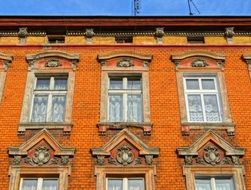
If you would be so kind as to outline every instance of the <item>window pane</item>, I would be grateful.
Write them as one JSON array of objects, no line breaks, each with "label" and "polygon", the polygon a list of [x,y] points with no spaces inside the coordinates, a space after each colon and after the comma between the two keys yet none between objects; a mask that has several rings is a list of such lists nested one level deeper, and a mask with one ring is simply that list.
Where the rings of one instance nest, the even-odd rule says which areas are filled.
[{"label": "window pane", "polygon": [[144,180],[142,179],[128,179],[128,190],[144,190]]},{"label": "window pane", "polygon": [[190,120],[193,121],[203,121],[203,114],[201,100],[200,95],[189,95],[187,96],[188,102],[188,107],[190,116]]},{"label": "window pane", "polygon": [[198,79],[186,79],[186,85],[187,89],[191,90],[198,89],[199,89],[199,83]]},{"label": "window pane", "polygon": [[110,78],[110,89],[122,89],[123,87],[123,79],[121,78]]},{"label": "window pane", "polygon": [[36,84],[36,89],[39,90],[48,90],[49,88],[50,83],[50,79],[48,78],[38,78]]},{"label": "window pane", "polygon": [[56,96],[53,96],[52,105],[52,121],[55,122],[63,122],[64,120],[65,107],[65,103],[66,97],[63,95],[58,96],[60,95]]},{"label": "window pane", "polygon": [[128,83],[127,81],[128,85],[127,89],[141,89],[141,82],[140,78],[128,78]]},{"label": "window pane", "polygon": [[66,90],[67,88],[67,79],[61,79],[63,78],[59,79],[56,78],[55,80],[55,84],[54,89],[57,90]]},{"label": "window pane", "polygon": [[233,180],[231,179],[217,179],[215,180],[216,182],[216,189],[219,190],[234,190]]},{"label": "window pane", "polygon": [[37,190],[37,179],[23,179],[22,188],[21,190]]},{"label": "window pane", "polygon": [[121,179],[108,179],[108,190],[123,190],[123,180]]},{"label": "window pane", "polygon": [[202,89],[206,89],[213,90],[215,89],[215,84],[214,79],[202,79]]},{"label": "window pane", "polygon": [[44,95],[36,95],[34,98],[33,108],[32,117],[32,121],[35,122],[45,122],[46,120],[47,110],[48,96]]},{"label": "window pane", "polygon": [[128,121],[133,122],[141,122],[142,120],[142,106],[141,95],[128,95]]},{"label": "window pane", "polygon": [[215,95],[204,95],[204,102],[205,106],[206,116],[207,121],[220,121],[220,116],[218,106],[217,100],[217,96]]},{"label": "window pane", "polygon": [[210,179],[196,179],[195,184],[196,182],[196,190],[211,190],[211,188]]},{"label": "window pane", "polygon": [[122,121],[123,119],[123,100],[122,95],[110,95],[109,98],[109,121],[114,122]]},{"label": "window pane", "polygon": [[58,180],[56,179],[44,179],[43,181],[42,190],[58,190]]}]

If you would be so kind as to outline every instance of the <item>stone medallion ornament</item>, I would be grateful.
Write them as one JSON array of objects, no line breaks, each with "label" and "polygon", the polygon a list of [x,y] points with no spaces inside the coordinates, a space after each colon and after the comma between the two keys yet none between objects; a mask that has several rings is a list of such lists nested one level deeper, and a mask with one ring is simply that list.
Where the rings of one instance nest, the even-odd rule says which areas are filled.
[{"label": "stone medallion ornament", "polygon": [[219,153],[217,148],[212,146],[208,146],[203,150],[205,151],[204,154],[204,160],[209,164],[214,165],[220,162],[221,161],[220,154],[221,153]]},{"label": "stone medallion ornament", "polygon": [[50,158],[50,153],[48,152],[48,148],[47,148],[43,146],[42,146],[38,148],[37,148],[32,158],[32,161],[37,164],[40,165],[42,165],[48,162]]},{"label": "stone medallion ornament", "polygon": [[130,67],[134,66],[134,63],[133,65],[132,60],[124,58],[124,59],[119,60],[117,64],[117,67]]},{"label": "stone medallion ornament", "polygon": [[116,158],[119,163],[125,166],[129,164],[133,161],[134,157],[134,156],[130,148],[126,145],[122,146],[122,147],[118,149],[117,157]]}]

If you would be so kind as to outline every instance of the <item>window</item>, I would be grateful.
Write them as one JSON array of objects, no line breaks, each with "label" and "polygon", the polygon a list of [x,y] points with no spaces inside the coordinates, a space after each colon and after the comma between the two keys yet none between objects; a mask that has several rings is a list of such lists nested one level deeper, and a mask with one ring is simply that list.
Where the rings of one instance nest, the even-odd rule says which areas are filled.
[{"label": "window", "polygon": [[67,89],[67,76],[49,76],[51,77],[46,76],[36,77],[36,84],[34,85],[33,98],[33,103],[31,115],[31,121],[34,122],[64,122],[65,110],[66,101]]},{"label": "window", "polygon": [[187,37],[187,42],[190,44],[204,44],[205,42],[204,37],[202,36],[189,36],[191,37]]},{"label": "window", "polygon": [[56,50],[48,50],[34,54],[30,54],[25,57],[28,63],[28,72],[23,102],[19,128],[18,129],[19,134],[24,134],[27,129],[31,130],[45,128],[61,130],[63,129],[64,134],[69,134],[72,127],[72,120],[71,122],[74,89],[75,77],[75,72],[79,58],[79,54],[68,54],[68,53]]},{"label": "window", "polygon": [[20,189],[21,190],[58,190],[58,179],[54,178],[21,178]]},{"label": "window", "polygon": [[232,177],[228,177],[219,176],[215,177],[196,177],[195,182],[196,190],[235,190],[233,181]]},{"label": "window", "polygon": [[222,120],[221,111],[220,100],[218,90],[217,78],[214,76],[186,76],[188,77],[184,77],[184,82],[186,105],[188,116],[188,121],[193,122],[219,122]]},{"label": "window", "polygon": [[142,178],[107,178],[107,190],[145,190],[144,183],[144,179]]},{"label": "window", "polygon": [[109,80],[108,100],[109,102],[109,115],[108,117],[110,122],[123,122],[121,121],[127,122],[125,121],[132,122],[141,122],[142,120],[142,98],[141,81],[141,77],[110,77]]}]

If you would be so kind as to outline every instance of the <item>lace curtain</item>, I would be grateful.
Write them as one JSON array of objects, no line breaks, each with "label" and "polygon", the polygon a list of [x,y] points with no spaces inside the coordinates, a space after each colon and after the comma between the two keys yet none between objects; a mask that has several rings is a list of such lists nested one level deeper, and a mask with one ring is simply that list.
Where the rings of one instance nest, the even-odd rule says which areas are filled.
[{"label": "lace curtain", "polygon": [[[128,179],[128,184],[126,184],[127,190],[144,190],[144,181],[141,179]],[[126,190],[124,189],[123,188],[123,180],[121,179],[109,179],[108,182],[108,190]]]},{"label": "lace curtain", "polygon": [[37,122],[44,122],[46,121],[47,111],[48,96],[46,95],[36,95],[34,98],[33,106],[32,121]]},{"label": "lace curtain", "polygon": [[114,122],[118,122],[123,120],[123,103],[122,99],[123,101],[122,95],[113,95],[109,96],[109,121]]},{"label": "lace curtain", "polygon": [[52,101],[52,121],[55,122],[63,122],[64,120],[65,107],[65,103],[66,97],[63,95],[59,95],[61,96],[53,96]]},{"label": "lace curtain", "polygon": [[[36,190],[41,189],[41,185],[38,184],[38,180],[36,179],[25,179],[23,180],[22,189],[20,190]],[[44,179],[41,184],[42,184],[42,190],[58,190],[58,180],[54,179]],[[41,179],[40,177],[39,179]]]},{"label": "lace curtain", "polygon": [[142,110],[141,95],[128,95],[128,121],[133,122],[138,122],[142,121]]},{"label": "lace curtain", "polygon": [[[234,190],[234,187],[232,179],[215,179],[215,183],[211,183],[211,180],[213,179],[197,179],[196,182],[196,190],[214,190],[212,189],[219,190]],[[214,188],[213,189],[211,185],[213,185],[215,184]]]}]

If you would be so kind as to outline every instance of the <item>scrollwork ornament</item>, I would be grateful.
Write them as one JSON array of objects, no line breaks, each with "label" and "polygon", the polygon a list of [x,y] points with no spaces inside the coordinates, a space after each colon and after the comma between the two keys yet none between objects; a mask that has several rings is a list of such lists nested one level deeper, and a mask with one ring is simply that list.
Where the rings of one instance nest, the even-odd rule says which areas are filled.
[{"label": "scrollwork ornament", "polygon": [[119,163],[125,166],[129,164],[134,160],[134,156],[130,148],[126,145],[122,146],[122,147],[118,149],[117,157],[116,158],[118,162]]},{"label": "scrollwork ornament", "polygon": [[194,61],[193,61],[191,65],[193,67],[207,67],[208,65],[208,64],[205,60],[201,60],[199,59]]},{"label": "scrollwork ornament", "polygon": [[99,165],[103,165],[105,161],[104,156],[97,156],[96,163]]},{"label": "scrollwork ornament", "polygon": [[130,67],[134,66],[134,63],[133,65],[132,60],[128,59],[123,59],[119,60],[119,62],[117,63],[117,67]]},{"label": "scrollwork ornament", "polygon": [[152,165],[153,161],[153,155],[145,155],[145,160],[147,165]]},{"label": "scrollwork ornament", "polygon": [[221,159],[220,157],[220,153],[219,153],[217,148],[213,146],[208,146],[203,150],[205,151],[204,154],[204,160],[209,164],[214,165],[220,163]]},{"label": "scrollwork ornament", "polygon": [[12,164],[15,165],[19,165],[21,161],[21,156],[14,156],[13,161],[12,159]]},{"label": "scrollwork ornament", "polygon": [[61,159],[61,164],[63,165],[67,165],[68,164],[70,160],[69,161],[69,156],[62,156]]},{"label": "scrollwork ornament", "polygon": [[40,165],[46,164],[49,161],[50,157],[50,152],[49,154],[48,148],[47,148],[43,146],[40,146],[42,147],[37,148],[33,156],[32,155],[32,160],[35,164]]},{"label": "scrollwork ornament", "polygon": [[239,165],[240,164],[239,160],[239,156],[232,156],[232,161],[234,165]]},{"label": "scrollwork ornament", "polygon": [[191,156],[185,156],[185,165],[192,165],[193,159],[193,157]]},{"label": "scrollwork ornament", "polygon": [[53,59],[51,60],[50,60],[47,62],[45,66],[48,67],[58,67],[63,65],[58,61],[60,60]]}]

